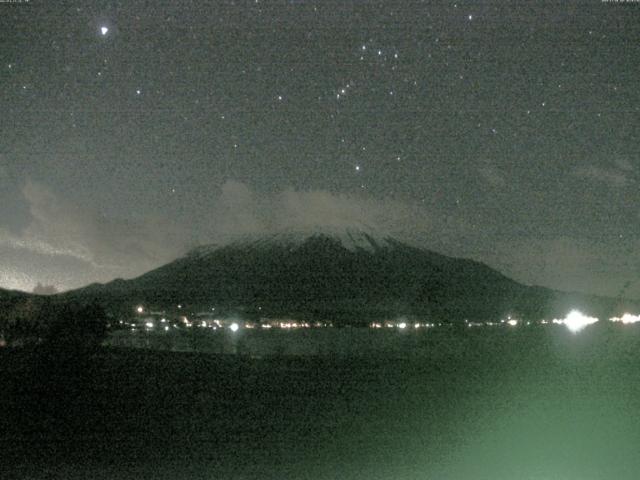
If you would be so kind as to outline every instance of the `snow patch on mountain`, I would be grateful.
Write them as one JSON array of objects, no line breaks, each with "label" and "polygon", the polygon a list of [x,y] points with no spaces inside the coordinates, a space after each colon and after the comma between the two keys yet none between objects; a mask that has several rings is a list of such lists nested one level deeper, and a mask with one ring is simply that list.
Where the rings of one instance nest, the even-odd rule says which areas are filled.
[{"label": "snow patch on mountain", "polygon": [[370,228],[344,228],[325,227],[307,231],[284,231],[279,233],[256,235],[256,234],[231,237],[228,241],[198,247],[190,252],[189,256],[205,257],[224,247],[230,246],[234,247],[249,248],[285,247],[291,249],[299,248],[306,242],[314,238],[326,238],[339,244],[344,248],[352,252],[363,251],[373,253],[381,249],[392,248],[395,241],[390,237]]}]

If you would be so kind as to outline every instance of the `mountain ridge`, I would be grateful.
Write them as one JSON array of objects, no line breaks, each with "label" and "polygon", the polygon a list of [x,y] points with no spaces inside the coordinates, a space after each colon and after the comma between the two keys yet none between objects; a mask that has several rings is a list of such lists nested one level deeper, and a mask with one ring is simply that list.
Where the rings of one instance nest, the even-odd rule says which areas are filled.
[{"label": "mountain ridge", "polygon": [[482,263],[474,260],[449,257],[429,250],[408,245],[389,236],[357,229],[333,232],[319,231],[306,233],[286,232],[281,234],[245,236],[224,245],[206,245],[195,248],[179,259],[130,280],[117,279],[106,284],[96,284],[64,294],[69,298],[91,300],[128,310],[137,302],[170,309],[181,303],[195,309],[215,308],[219,311],[241,311],[250,316],[296,316],[313,319],[331,319],[344,324],[401,315],[457,322],[465,320],[494,320],[509,315],[533,319],[563,317],[571,308],[581,308],[590,313],[604,316],[617,311],[619,300],[583,294],[560,292],[543,287],[523,285]]}]

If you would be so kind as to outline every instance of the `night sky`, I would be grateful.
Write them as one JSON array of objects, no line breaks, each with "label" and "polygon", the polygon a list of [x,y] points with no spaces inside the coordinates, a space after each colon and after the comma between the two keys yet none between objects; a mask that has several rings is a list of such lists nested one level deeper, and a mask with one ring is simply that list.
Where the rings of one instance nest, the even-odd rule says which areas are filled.
[{"label": "night sky", "polygon": [[93,282],[137,275],[173,259],[198,244],[224,241],[234,234],[361,224],[442,253],[478,259],[522,282],[564,289],[640,298],[640,117],[640,3],[585,1],[480,2],[354,1],[250,1],[66,2],[33,0],[0,5],[0,287],[42,291],[65,290]]}]

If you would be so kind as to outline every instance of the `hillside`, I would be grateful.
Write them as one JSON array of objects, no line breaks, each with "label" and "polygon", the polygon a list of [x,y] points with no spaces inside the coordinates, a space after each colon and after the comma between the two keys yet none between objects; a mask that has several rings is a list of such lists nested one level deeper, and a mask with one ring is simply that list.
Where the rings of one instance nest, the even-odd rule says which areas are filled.
[{"label": "hillside", "polygon": [[203,246],[170,263],[131,280],[116,280],[104,285],[96,284],[64,295],[85,301],[96,300],[112,308],[130,309],[134,304],[141,303],[170,309],[182,303],[192,310],[216,308],[220,311],[240,311],[249,316],[295,316],[312,319],[326,319],[347,323],[401,316],[415,316],[454,321],[499,319],[509,315],[530,319],[550,318],[565,315],[571,308],[579,308],[603,318],[623,308],[618,301],[608,298],[559,292],[546,288],[519,284],[484,264],[470,260],[449,257],[427,250],[408,245],[392,238],[358,230],[345,230],[340,232],[292,233],[279,235],[244,237],[223,246]]}]

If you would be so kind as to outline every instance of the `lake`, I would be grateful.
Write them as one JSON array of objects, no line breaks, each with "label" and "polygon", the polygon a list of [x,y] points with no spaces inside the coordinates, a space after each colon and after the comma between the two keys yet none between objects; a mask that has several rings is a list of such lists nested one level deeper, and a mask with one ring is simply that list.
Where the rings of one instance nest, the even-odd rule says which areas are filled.
[{"label": "lake", "polygon": [[[245,341],[244,355],[165,351],[106,347],[87,358],[60,358],[31,351],[0,349],[0,417],[3,478],[184,479],[611,479],[637,478],[640,462],[636,447],[640,444],[640,374],[640,327],[600,322],[575,335],[561,326],[429,330],[425,332],[396,332],[372,333],[357,329],[335,329],[321,342],[308,332],[285,336],[286,342],[342,345],[338,351],[302,349],[293,345],[275,355],[245,346],[267,344],[267,336]],[[304,354],[286,355],[297,348]]]}]

